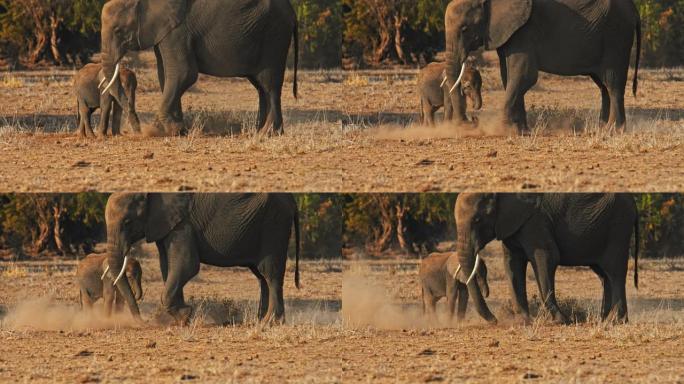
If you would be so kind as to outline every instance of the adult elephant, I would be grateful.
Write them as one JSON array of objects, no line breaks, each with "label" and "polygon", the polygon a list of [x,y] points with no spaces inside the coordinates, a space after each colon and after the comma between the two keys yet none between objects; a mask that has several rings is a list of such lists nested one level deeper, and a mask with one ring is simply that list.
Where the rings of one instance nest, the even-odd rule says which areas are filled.
[{"label": "adult elephant", "polygon": [[445,11],[447,78],[452,90],[451,95],[455,110],[454,118],[462,122],[466,121],[464,100],[460,92],[455,92],[463,65],[469,53],[483,47],[488,50],[496,50],[499,56],[501,76],[505,92],[505,101],[503,109],[503,121],[506,126],[514,126],[521,132],[528,131],[524,95],[537,82],[539,70],[549,73],[566,76],[583,75],[590,76],[600,89],[602,98],[601,121],[609,127],[624,130],[625,124],[624,96],[635,30],[637,39],[636,63],[632,91],[636,96],[641,45],[640,17],[632,0],[452,0]]},{"label": "adult elephant", "polygon": [[161,104],[155,120],[155,131],[150,135],[171,135],[184,132],[181,98],[184,92],[196,82],[199,73],[220,77],[245,77],[254,85],[259,95],[259,107],[257,127],[261,132],[281,134],[283,130],[281,103],[281,93],[290,41],[294,38],[294,78],[293,93],[297,96],[298,37],[296,16],[289,0],[110,0],[104,5],[101,16],[101,42],[103,69],[111,87],[117,80],[118,64],[127,51],[154,48],[162,97]]},{"label": "adult elephant", "polygon": [[[627,307],[625,287],[631,235],[634,229],[635,237],[635,262],[634,285],[638,286],[637,254],[638,250],[638,216],[635,203],[631,195],[615,194],[486,194],[464,193],[458,195],[455,206],[455,216],[458,234],[456,247],[458,256],[448,262],[452,275],[468,285],[468,290],[480,315],[489,321],[495,321],[484,300],[477,284],[471,281],[480,263],[478,252],[493,239],[502,240],[504,252],[504,268],[508,278],[514,312],[529,322],[529,312],[526,291],[526,272],[528,263],[532,264],[544,304],[556,322],[567,323],[568,319],[559,309],[555,294],[555,273],[558,266],[589,266],[599,277],[603,283],[602,318],[606,319],[613,311],[618,321],[627,321]],[[456,272],[459,265],[461,273]]]},{"label": "adult elephant", "polygon": [[291,228],[294,223],[296,248],[295,269],[295,285],[299,288],[299,224],[297,207],[292,194],[145,194],[126,193],[112,195],[107,202],[105,212],[108,239],[107,248],[110,255],[107,262],[111,271],[119,274],[114,283],[122,293],[132,313],[139,318],[139,311],[127,279],[120,279],[126,267],[129,252],[133,244],[141,239],[156,243],[159,254],[160,266],[164,287],[161,300],[163,309],[182,324],[187,322],[192,312],[191,308],[184,303],[183,286],[199,272],[200,263],[224,267],[247,266],[259,280],[261,292],[258,316],[265,322],[282,322],[284,318],[283,285]]}]

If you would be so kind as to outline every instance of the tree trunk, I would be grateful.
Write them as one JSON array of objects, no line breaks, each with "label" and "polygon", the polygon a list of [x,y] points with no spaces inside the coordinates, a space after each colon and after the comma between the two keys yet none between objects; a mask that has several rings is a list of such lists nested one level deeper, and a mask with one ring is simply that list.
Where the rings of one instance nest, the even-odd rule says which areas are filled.
[{"label": "tree trunk", "polygon": [[59,43],[58,28],[61,23],[61,19],[53,13],[50,17],[50,32],[51,30],[50,44],[51,52],[54,60],[58,65],[62,65],[62,58],[59,49]]},{"label": "tree trunk", "polygon": [[400,15],[396,14],[394,16],[394,44],[396,53],[398,58],[403,64],[407,63],[406,57],[402,47],[403,39],[401,32],[404,23],[406,19]]}]

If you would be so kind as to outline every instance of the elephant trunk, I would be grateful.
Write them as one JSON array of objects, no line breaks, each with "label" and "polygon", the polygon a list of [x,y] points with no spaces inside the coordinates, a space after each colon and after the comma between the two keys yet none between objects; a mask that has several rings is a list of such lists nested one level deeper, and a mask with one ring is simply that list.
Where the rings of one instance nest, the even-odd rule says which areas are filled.
[{"label": "elephant trunk", "polygon": [[133,284],[132,286],[136,301],[140,301],[143,297],[143,293],[141,281],[141,274],[138,273],[133,280]]},{"label": "elephant trunk", "polygon": [[[488,322],[492,323],[496,323],[496,317],[492,314],[487,305],[483,295],[479,280],[475,278],[477,271],[480,266],[481,261],[475,250],[475,245],[472,240],[469,225],[465,223],[459,225],[457,243],[457,249],[459,264],[461,267],[461,273],[456,277],[463,283],[467,285],[469,295],[472,299],[478,314]],[[486,294],[488,297],[488,286]]]},{"label": "elephant trunk", "polygon": [[111,276],[117,276],[114,281],[114,284],[122,294],[125,299],[132,314],[136,319],[140,319],[140,314],[136,299],[127,278],[121,278],[125,273],[126,266],[128,259],[127,255],[130,249],[130,246],[120,234],[115,231],[108,231],[108,245],[107,245],[109,256],[107,262],[110,269]]},{"label": "elephant trunk", "polygon": [[481,94],[479,91],[475,91],[473,95],[472,96],[473,109],[476,110],[480,110],[482,106],[482,99]]}]

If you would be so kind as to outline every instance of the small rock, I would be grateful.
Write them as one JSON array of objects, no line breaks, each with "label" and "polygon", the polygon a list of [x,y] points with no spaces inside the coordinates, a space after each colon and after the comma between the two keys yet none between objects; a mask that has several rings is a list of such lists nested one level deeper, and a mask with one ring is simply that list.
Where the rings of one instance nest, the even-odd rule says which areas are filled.
[{"label": "small rock", "polygon": [[83,160],[80,160],[71,165],[75,168],[82,167],[87,167],[91,165],[91,163]]},{"label": "small rock", "polygon": [[522,184],[521,189],[535,189],[540,187],[539,185],[527,182],[526,182]]},{"label": "small rock", "polygon": [[82,383],[98,383],[102,380],[95,374],[87,373],[79,378],[79,382]]},{"label": "small rock", "polygon": [[145,347],[148,348],[156,348],[157,344],[156,341],[152,340],[150,340],[146,343]]},{"label": "small rock", "polygon": [[184,191],[191,191],[196,189],[196,188],[191,186],[185,185],[180,185],[177,190],[181,192]]},{"label": "small rock", "polygon": [[439,382],[444,381],[444,378],[442,376],[434,374],[430,374],[426,376],[423,381],[427,383],[428,382]]},{"label": "small rock", "polygon": [[81,350],[74,355],[77,357],[81,357],[92,356],[93,354],[93,352],[88,350]]},{"label": "small rock", "polygon": [[429,348],[427,348],[418,353],[418,356],[431,356],[436,354],[437,353],[433,350]]},{"label": "small rock", "polygon": [[194,380],[198,378],[198,376],[197,375],[189,374],[183,374],[182,376],[181,374],[180,380],[183,381],[190,380]]},{"label": "small rock", "polygon": [[427,159],[423,159],[416,163],[416,165],[421,166],[426,166],[434,164],[436,162],[433,160]]},{"label": "small rock", "polygon": [[541,375],[533,372],[528,372],[523,375],[522,379],[526,380],[531,379],[536,379],[541,377]]},{"label": "small rock", "polygon": [[486,155],[486,157],[497,157],[498,153],[498,151],[496,150],[493,150],[489,151]]},{"label": "small rock", "polygon": [[500,343],[498,340],[494,340],[487,344],[489,345],[486,346],[491,347],[499,347]]},{"label": "small rock", "polygon": [[152,152],[148,152],[143,155],[143,159],[153,159],[154,155],[154,153]]}]

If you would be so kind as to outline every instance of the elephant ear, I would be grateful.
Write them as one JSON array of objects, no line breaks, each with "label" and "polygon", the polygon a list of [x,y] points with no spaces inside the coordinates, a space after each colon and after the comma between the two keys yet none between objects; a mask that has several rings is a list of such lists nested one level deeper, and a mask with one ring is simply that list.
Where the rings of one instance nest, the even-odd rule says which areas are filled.
[{"label": "elephant ear", "polygon": [[532,7],[532,0],[489,0],[486,5],[489,17],[488,36],[486,42],[486,49],[493,50],[498,48],[505,44],[515,32],[525,24],[530,18]]},{"label": "elephant ear", "polygon": [[151,193],[147,195],[146,213],[147,219],[145,225],[145,235],[147,243],[154,242],[163,238],[179,224],[187,215],[189,203],[189,195],[185,194]]},{"label": "elephant ear", "polygon": [[508,194],[504,193],[497,196],[496,212],[495,233],[497,239],[502,240],[511,236],[537,211],[539,205],[537,196],[530,194]]},{"label": "elephant ear", "polygon": [[138,41],[141,50],[149,48],[157,44],[169,33],[180,24],[182,23],[186,14],[187,4],[187,0],[139,0],[137,4],[138,30]]}]

